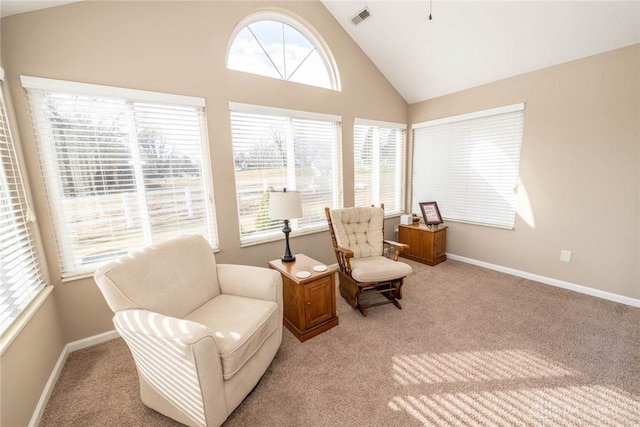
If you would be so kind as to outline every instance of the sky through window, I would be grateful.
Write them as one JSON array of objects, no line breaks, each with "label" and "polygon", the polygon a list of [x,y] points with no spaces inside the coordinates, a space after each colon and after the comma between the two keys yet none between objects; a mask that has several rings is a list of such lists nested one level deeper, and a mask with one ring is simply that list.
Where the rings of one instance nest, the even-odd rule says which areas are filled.
[{"label": "sky through window", "polygon": [[236,35],[231,45],[227,60],[228,68],[251,73],[330,89],[335,88],[328,66],[319,47],[308,37],[304,35],[297,29],[286,23],[274,20],[259,20],[244,26]]}]

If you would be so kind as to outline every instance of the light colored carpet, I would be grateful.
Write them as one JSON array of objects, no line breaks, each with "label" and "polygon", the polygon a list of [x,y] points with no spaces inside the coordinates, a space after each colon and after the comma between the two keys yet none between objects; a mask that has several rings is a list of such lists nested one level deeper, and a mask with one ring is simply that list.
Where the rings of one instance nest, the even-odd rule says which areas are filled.
[{"label": "light colored carpet", "polygon": [[[340,325],[302,344],[285,328],[282,346],[267,373],[249,396],[228,419],[224,426],[334,426],[513,425],[640,425],[640,309],[568,291],[450,260],[433,267],[409,261],[415,271],[405,282],[401,311],[390,305],[370,309],[366,319],[337,296]],[[167,426],[177,424],[140,404],[134,363],[123,341],[118,339],[70,354],[44,415],[41,426],[91,425],[96,426]]]}]

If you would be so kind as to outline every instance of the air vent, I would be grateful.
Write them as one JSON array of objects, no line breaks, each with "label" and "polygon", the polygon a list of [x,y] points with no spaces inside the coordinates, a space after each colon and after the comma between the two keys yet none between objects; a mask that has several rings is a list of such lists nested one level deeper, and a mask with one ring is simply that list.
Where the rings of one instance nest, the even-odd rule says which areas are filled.
[{"label": "air vent", "polygon": [[351,18],[351,22],[356,26],[362,22],[370,17],[371,15],[367,7],[361,11]]}]

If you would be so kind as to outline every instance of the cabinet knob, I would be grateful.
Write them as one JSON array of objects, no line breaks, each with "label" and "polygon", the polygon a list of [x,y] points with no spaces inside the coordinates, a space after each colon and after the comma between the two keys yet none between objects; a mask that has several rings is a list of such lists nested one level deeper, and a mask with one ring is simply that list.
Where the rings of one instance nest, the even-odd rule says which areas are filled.
[{"label": "cabinet knob", "polygon": [[309,302],[308,300],[306,303],[307,306],[310,306],[311,304],[310,300]]}]

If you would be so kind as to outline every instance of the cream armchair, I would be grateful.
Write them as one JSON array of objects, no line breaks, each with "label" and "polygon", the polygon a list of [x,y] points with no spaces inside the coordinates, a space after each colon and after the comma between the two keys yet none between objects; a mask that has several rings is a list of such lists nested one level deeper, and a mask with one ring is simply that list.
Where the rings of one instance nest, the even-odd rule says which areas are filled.
[{"label": "cream armchair", "polygon": [[267,268],[217,263],[209,243],[202,236],[188,236],[149,247],[107,264],[96,271],[94,277],[109,306],[115,312],[114,321],[116,329],[126,342],[133,355],[138,372],[142,402],[147,406],[183,424],[198,426],[220,426],[256,385],[272,361],[281,343],[283,311],[282,298],[282,280],[280,274]]}]

